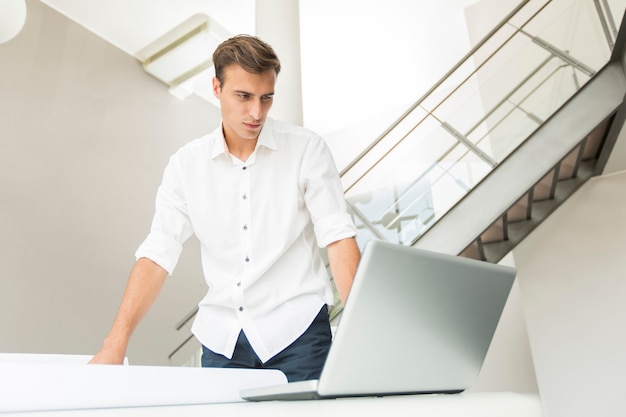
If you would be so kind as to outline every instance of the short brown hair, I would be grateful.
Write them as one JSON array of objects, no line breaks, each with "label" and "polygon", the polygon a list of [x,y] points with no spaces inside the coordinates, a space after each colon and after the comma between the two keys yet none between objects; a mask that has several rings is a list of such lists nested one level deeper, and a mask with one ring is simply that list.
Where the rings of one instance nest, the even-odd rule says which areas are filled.
[{"label": "short brown hair", "polygon": [[222,86],[224,82],[224,69],[231,65],[235,64],[241,66],[245,71],[256,74],[260,74],[270,70],[274,70],[278,76],[281,68],[280,61],[271,46],[258,38],[250,35],[237,35],[221,43],[216,49],[213,54],[213,61],[215,69],[215,75]]}]

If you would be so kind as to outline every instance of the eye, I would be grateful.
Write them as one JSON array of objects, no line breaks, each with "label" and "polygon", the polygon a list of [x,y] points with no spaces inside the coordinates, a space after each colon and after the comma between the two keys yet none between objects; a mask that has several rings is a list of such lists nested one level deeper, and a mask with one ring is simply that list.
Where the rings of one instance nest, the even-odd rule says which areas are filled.
[{"label": "eye", "polygon": [[273,99],[273,95],[263,95],[265,96],[261,96],[261,101],[264,102],[269,102]]},{"label": "eye", "polygon": [[246,93],[237,93],[237,96],[242,100],[248,100],[250,97],[250,95]]}]

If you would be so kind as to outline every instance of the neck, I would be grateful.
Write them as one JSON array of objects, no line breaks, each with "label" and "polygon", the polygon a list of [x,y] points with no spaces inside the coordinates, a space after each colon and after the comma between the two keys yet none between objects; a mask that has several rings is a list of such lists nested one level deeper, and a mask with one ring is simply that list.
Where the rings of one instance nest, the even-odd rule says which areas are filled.
[{"label": "neck", "polygon": [[[254,151],[255,149],[255,145],[250,148],[244,148],[246,149],[241,148],[237,149],[238,148],[233,148],[229,145],[227,145],[228,147],[228,152],[243,162],[246,162],[247,160]],[[256,141],[253,142],[256,144]]]},{"label": "neck", "polygon": [[245,162],[255,150],[258,139],[234,139],[224,136],[227,148],[229,153],[237,158],[242,161]]}]

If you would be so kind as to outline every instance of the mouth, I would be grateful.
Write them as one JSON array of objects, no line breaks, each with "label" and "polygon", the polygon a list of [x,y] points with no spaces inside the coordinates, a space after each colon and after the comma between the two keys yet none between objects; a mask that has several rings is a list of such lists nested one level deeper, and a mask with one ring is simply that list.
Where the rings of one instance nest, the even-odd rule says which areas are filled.
[{"label": "mouth", "polygon": [[249,123],[244,122],[243,124],[249,129],[254,130],[256,130],[260,128],[262,124],[261,123],[251,122],[247,122]]}]

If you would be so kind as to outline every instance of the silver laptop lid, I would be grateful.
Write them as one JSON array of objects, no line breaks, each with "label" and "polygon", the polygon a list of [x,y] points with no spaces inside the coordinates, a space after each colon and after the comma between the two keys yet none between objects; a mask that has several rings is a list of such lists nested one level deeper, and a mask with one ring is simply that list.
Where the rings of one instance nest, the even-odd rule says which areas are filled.
[{"label": "silver laptop lid", "polygon": [[336,334],[319,382],[318,393],[323,396],[376,395],[429,392],[458,392],[469,388],[477,378],[515,277],[516,269],[480,261],[379,241],[369,241],[365,248]]}]

